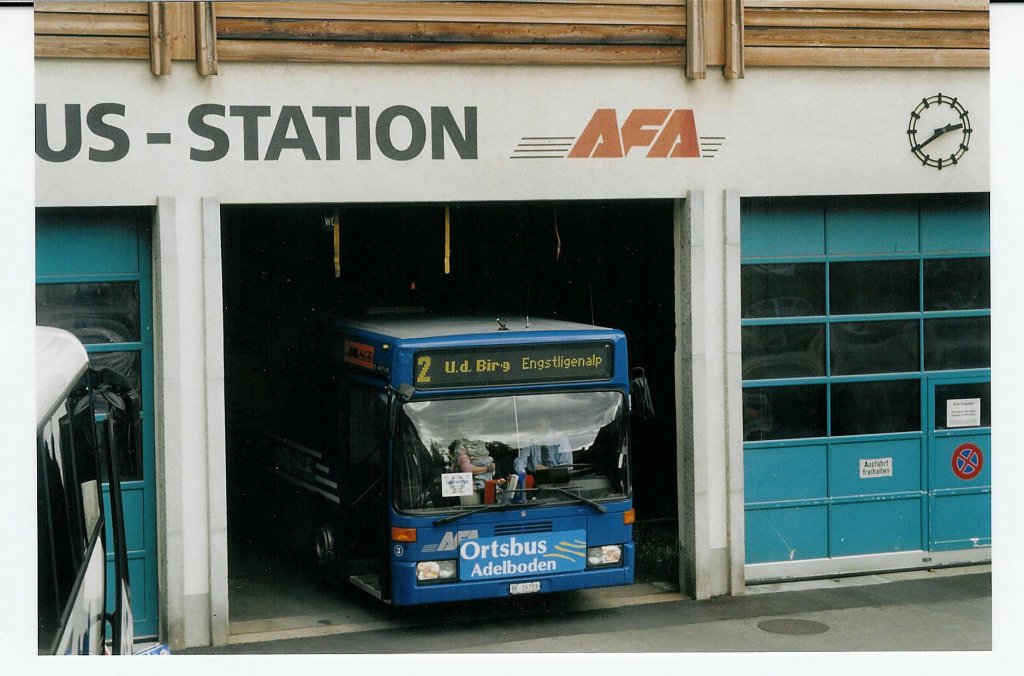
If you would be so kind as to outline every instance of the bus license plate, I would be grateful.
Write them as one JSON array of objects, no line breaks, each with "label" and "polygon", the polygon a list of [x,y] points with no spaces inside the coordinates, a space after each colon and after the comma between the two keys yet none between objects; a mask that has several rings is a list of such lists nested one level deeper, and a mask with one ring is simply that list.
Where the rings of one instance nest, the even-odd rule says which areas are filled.
[{"label": "bus license plate", "polygon": [[536,593],[540,591],[540,581],[532,581],[534,582],[516,583],[510,584],[509,593],[513,595],[518,594]]}]

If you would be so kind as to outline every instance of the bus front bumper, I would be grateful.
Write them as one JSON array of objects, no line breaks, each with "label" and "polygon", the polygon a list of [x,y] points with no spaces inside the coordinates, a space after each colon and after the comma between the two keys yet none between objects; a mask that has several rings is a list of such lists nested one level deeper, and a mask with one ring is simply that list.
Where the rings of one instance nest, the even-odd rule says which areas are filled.
[{"label": "bus front bumper", "polygon": [[[589,568],[585,570],[558,574],[500,578],[483,580],[423,584],[416,581],[416,562],[392,561],[392,603],[399,606],[508,597],[524,587],[523,583],[540,583],[536,591],[527,593],[551,593],[601,587],[629,585],[634,582],[634,544],[628,543],[623,546],[623,554],[620,566]],[[529,589],[538,585],[524,585]]]}]

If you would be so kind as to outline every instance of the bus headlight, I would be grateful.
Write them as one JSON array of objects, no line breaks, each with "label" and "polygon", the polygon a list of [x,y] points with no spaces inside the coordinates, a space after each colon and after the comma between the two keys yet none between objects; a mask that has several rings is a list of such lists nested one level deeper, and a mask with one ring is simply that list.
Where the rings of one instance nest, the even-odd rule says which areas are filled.
[{"label": "bus headlight", "polygon": [[587,553],[587,565],[592,567],[597,566],[613,565],[621,562],[622,556],[622,545],[605,545],[603,546],[588,548]]},{"label": "bus headlight", "polygon": [[439,561],[422,561],[417,563],[416,568],[416,577],[418,581],[425,582],[436,582],[451,581],[456,578],[457,569],[455,560],[443,560]]}]

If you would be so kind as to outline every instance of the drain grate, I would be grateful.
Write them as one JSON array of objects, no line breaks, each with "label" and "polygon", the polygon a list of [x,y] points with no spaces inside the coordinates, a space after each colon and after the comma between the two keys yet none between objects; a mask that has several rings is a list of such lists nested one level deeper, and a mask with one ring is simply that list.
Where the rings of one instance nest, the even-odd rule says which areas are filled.
[{"label": "drain grate", "polygon": [[827,625],[817,622],[805,620],[786,618],[781,618],[762,621],[756,626],[763,631],[771,633],[791,635],[812,635],[826,632],[829,628]]}]

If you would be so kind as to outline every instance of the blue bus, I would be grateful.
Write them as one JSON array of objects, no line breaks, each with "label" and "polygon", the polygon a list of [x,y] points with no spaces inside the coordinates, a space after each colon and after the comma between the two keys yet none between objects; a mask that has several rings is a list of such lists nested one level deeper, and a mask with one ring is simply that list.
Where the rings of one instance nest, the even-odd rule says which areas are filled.
[{"label": "blue bus", "polygon": [[632,584],[634,578],[633,511],[630,478],[630,390],[647,384],[639,377],[631,381],[624,333],[617,330],[548,319],[480,320],[385,314],[337,322],[329,332],[329,365],[324,375],[331,384],[328,442],[315,449],[279,435],[270,437],[270,471],[308,501],[311,556],[327,580],[347,580],[385,602],[400,606]]}]

